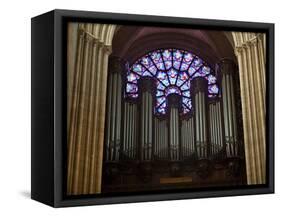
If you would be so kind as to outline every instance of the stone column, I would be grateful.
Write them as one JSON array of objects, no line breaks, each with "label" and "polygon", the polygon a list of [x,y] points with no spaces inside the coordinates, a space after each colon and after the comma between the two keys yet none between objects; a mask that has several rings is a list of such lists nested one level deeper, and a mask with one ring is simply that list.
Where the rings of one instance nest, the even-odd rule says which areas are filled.
[{"label": "stone column", "polygon": [[245,151],[247,178],[247,184],[262,184],[266,183],[266,152],[265,143],[266,145],[265,120],[266,115],[265,106],[265,93],[266,89],[265,82],[265,61],[266,57],[265,46],[265,34],[240,32],[233,32],[232,34],[234,39],[236,54],[238,60],[241,94],[242,110],[244,135]]},{"label": "stone column", "polygon": [[237,136],[237,126],[236,107],[234,93],[234,86],[233,77],[235,73],[235,65],[232,61],[227,59],[222,59],[219,64],[218,63],[221,76],[221,89],[222,95],[223,111],[224,127],[224,131],[225,139],[224,137],[226,148],[226,156],[229,158],[235,158],[239,156],[239,148]]},{"label": "stone column", "polygon": [[68,70],[68,76],[69,82],[72,86],[68,87],[71,94],[67,95],[71,103],[68,107],[69,112],[67,144],[67,195],[90,194],[101,192],[103,146],[104,142],[105,109],[108,57],[111,52],[111,42],[116,26],[112,25],[90,24],[79,24],[77,42],[77,48],[76,53],[72,56],[75,56],[75,66],[74,70]]},{"label": "stone column", "polygon": [[191,81],[191,89],[192,99],[194,111],[195,134],[195,145],[198,159],[207,159],[208,157],[208,148],[207,141],[208,137],[207,132],[207,111],[206,107],[207,93],[207,86],[208,84],[206,79],[205,78],[197,77]]}]

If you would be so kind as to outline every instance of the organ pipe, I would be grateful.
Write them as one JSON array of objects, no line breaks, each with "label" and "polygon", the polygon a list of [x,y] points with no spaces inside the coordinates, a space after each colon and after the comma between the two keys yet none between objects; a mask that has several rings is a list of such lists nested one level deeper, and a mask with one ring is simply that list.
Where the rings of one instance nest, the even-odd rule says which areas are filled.
[{"label": "organ pipe", "polygon": [[194,133],[194,123],[193,117],[189,117],[188,119],[183,119],[181,123],[181,136],[182,154],[183,158],[187,158],[194,154]]},{"label": "organ pipe", "polygon": [[207,82],[208,81],[204,78],[198,77],[192,80],[191,89],[192,97],[194,105],[195,111],[195,122],[194,120],[196,127],[195,142],[196,146],[197,156],[200,159],[206,159],[208,156],[207,135],[207,119],[206,104]]},{"label": "organ pipe", "polygon": [[209,103],[209,121],[210,145],[210,153],[211,155],[215,155],[222,151],[223,147],[222,127],[221,112],[221,106],[220,101],[216,99],[212,99]]},{"label": "organ pipe", "polygon": [[122,79],[121,75],[124,70],[124,62],[120,58],[114,57],[109,58],[109,66],[108,85],[107,100],[108,98],[107,107],[107,114],[106,120],[107,118],[106,148],[106,152],[105,156],[107,161],[115,161],[119,160],[121,136],[121,130],[120,132],[121,124],[121,107]]},{"label": "organ pipe", "polygon": [[180,160],[180,148],[179,129],[179,105],[180,99],[178,95],[175,95],[173,94],[168,96],[168,104],[170,105],[169,120],[169,134],[170,156],[170,160]]},{"label": "organ pipe", "polygon": [[152,129],[152,124],[153,118],[152,120],[153,104],[153,100],[151,91],[151,87],[150,85],[152,84],[149,80],[145,80],[145,82],[142,82],[143,94],[142,92],[141,101],[141,133],[140,131],[141,139],[141,154],[140,156],[142,161],[147,161],[152,159],[152,133],[153,127]]},{"label": "organ pipe", "polygon": [[129,102],[125,102],[124,105],[124,112],[123,131],[123,143],[122,152],[125,159],[134,159],[136,158],[137,146],[137,128],[138,130],[137,123],[137,105],[133,103]]},{"label": "organ pipe", "polygon": [[223,116],[225,133],[226,153],[227,157],[237,157],[238,155],[238,151],[237,132],[236,114],[235,101],[234,93],[233,74],[235,70],[235,66],[233,62],[229,60],[225,59],[219,63],[221,75],[222,77],[222,88],[223,110]]},{"label": "organ pipe", "polygon": [[157,159],[167,159],[168,157],[168,136],[167,121],[165,120],[161,120],[157,117],[154,118],[155,140],[155,144],[154,155],[156,158]]}]

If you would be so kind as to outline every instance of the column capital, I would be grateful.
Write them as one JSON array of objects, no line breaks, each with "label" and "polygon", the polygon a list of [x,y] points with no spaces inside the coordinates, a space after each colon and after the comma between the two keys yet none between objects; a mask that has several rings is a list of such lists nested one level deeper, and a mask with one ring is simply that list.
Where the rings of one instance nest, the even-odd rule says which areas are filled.
[{"label": "column capital", "polygon": [[191,94],[193,95],[200,91],[207,91],[208,86],[208,82],[205,78],[201,77],[197,77],[191,80]]}]

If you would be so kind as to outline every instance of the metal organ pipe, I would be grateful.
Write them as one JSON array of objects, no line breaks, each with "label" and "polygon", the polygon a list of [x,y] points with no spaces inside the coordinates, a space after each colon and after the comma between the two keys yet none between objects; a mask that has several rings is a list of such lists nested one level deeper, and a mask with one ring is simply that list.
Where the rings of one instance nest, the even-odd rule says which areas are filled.
[{"label": "metal organ pipe", "polygon": [[184,119],[182,120],[181,131],[181,138],[182,150],[182,154],[183,158],[186,158],[191,156],[194,152],[194,139],[193,120],[194,122],[193,117],[188,117],[188,119]]},{"label": "metal organ pipe", "polygon": [[153,126],[152,121],[153,121],[152,117],[153,107],[153,103],[152,105],[153,100],[151,91],[152,87],[152,84],[150,80],[143,80],[142,85],[143,91],[141,99],[141,133],[140,131],[141,139],[141,160],[146,161],[151,160],[152,158],[152,136]]},{"label": "metal organ pipe", "polygon": [[209,103],[209,118],[210,132],[211,150],[211,154],[214,155],[215,155],[222,150],[223,146],[222,130],[221,115],[221,111],[220,107],[221,107],[220,103],[221,103],[219,99],[212,99]]},{"label": "metal organ pipe", "polygon": [[169,137],[170,139],[169,144],[170,160],[180,160],[180,144],[179,135],[179,113],[178,109],[179,109],[180,96],[175,94],[173,94],[168,96],[168,104],[170,105],[169,118],[169,123],[170,121],[169,128]]},{"label": "metal organ pipe", "polygon": [[120,132],[121,124],[121,96],[122,90],[121,75],[124,71],[124,62],[120,58],[114,57],[109,58],[109,73],[108,77],[107,108],[107,112],[106,116],[107,122],[106,120],[107,125],[106,142],[106,161],[114,161],[119,160],[119,154],[121,139],[121,130]]},{"label": "metal organ pipe", "polygon": [[219,63],[220,71],[222,78],[222,90],[223,108],[225,135],[226,151],[227,157],[237,157],[239,153],[238,152],[237,129],[236,116],[235,101],[234,92],[233,75],[235,71],[235,67],[234,63],[230,60],[224,59]]},{"label": "metal organ pipe", "polygon": [[207,80],[204,78],[198,77],[194,79],[193,78],[191,85],[191,90],[195,111],[196,136],[195,137],[196,144],[197,156],[200,159],[205,159],[208,157],[207,150],[207,125],[206,102],[207,84]]}]

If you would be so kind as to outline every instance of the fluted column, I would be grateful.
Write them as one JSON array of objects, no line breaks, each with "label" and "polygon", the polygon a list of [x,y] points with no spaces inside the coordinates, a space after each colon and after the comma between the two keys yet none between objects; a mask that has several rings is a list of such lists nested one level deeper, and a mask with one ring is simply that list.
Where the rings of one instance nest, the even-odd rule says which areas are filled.
[{"label": "fluted column", "polygon": [[237,127],[236,106],[235,102],[234,83],[233,78],[235,75],[235,65],[232,61],[227,59],[223,59],[219,64],[219,68],[221,75],[221,89],[222,95],[223,111],[224,125],[224,129],[225,139],[224,137],[226,148],[226,156],[230,158],[233,157],[238,157],[239,155],[239,145],[237,137]]},{"label": "fluted column", "polygon": [[120,58],[116,57],[111,57],[109,60],[109,69],[107,93],[107,112],[106,116],[107,121],[106,126],[107,130],[106,137],[106,161],[115,161],[119,160],[120,151],[121,133],[121,106],[122,84],[122,73],[124,73],[124,69],[125,63]]},{"label": "fluted column", "polygon": [[204,78],[199,77],[194,79],[193,78],[191,85],[191,91],[194,110],[194,114],[195,134],[195,144],[196,148],[197,156],[200,159],[207,159],[208,157],[208,148],[207,141],[208,137],[207,128],[207,111],[206,107],[207,91],[207,80]]},{"label": "fluted column", "polygon": [[70,93],[67,98],[71,102],[68,106],[69,113],[68,118],[67,164],[67,194],[70,195],[100,193],[101,189],[101,180],[104,134],[106,89],[107,79],[108,57],[111,52],[111,42],[116,25],[79,24],[77,32],[77,48],[72,61],[75,61],[74,70],[68,70],[68,79],[73,79],[67,83],[73,86],[68,87]]},{"label": "fluted column", "polygon": [[180,160],[180,151],[181,153],[180,146],[180,137],[179,116],[180,98],[178,95],[172,94],[168,96],[168,104],[170,109],[169,114],[169,144],[170,160]]},{"label": "fluted column", "polygon": [[224,141],[223,135],[222,120],[222,116],[221,101],[218,99],[210,99],[209,102],[209,132],[210,138],[209,136],[210,146],[210,155],[215,156],[222,151],[223,151],[223,139]]},{"label": "fluted column", "polygon": [[232,34],[234,39],[236,54],[238,60],[241,94],[242,110],[244,135],[245,151],[247,179],[248,184],[262,184],[266,182],[266,158],[265,137],[266,139],[265,130],[265,117],[266,113],[265,106],[265,61],[266,57],[265,46],[265,34],[255,33],[233,32]]},{"label": "fluted column", "polygon": [[141,116],[141,129],[140,133],[141,139],[140,137],[141,144],[140,142],[141,151],[140,156],[141,160],[145,161],[153,159],[152,158],[152,144],[153,120],[152,115],[153,117],[153,101],[152,92],[153,84],[152,80],[148,79],[145,79],[141,81],[142,92],[141,97],[141,112],[140,110]]}]

